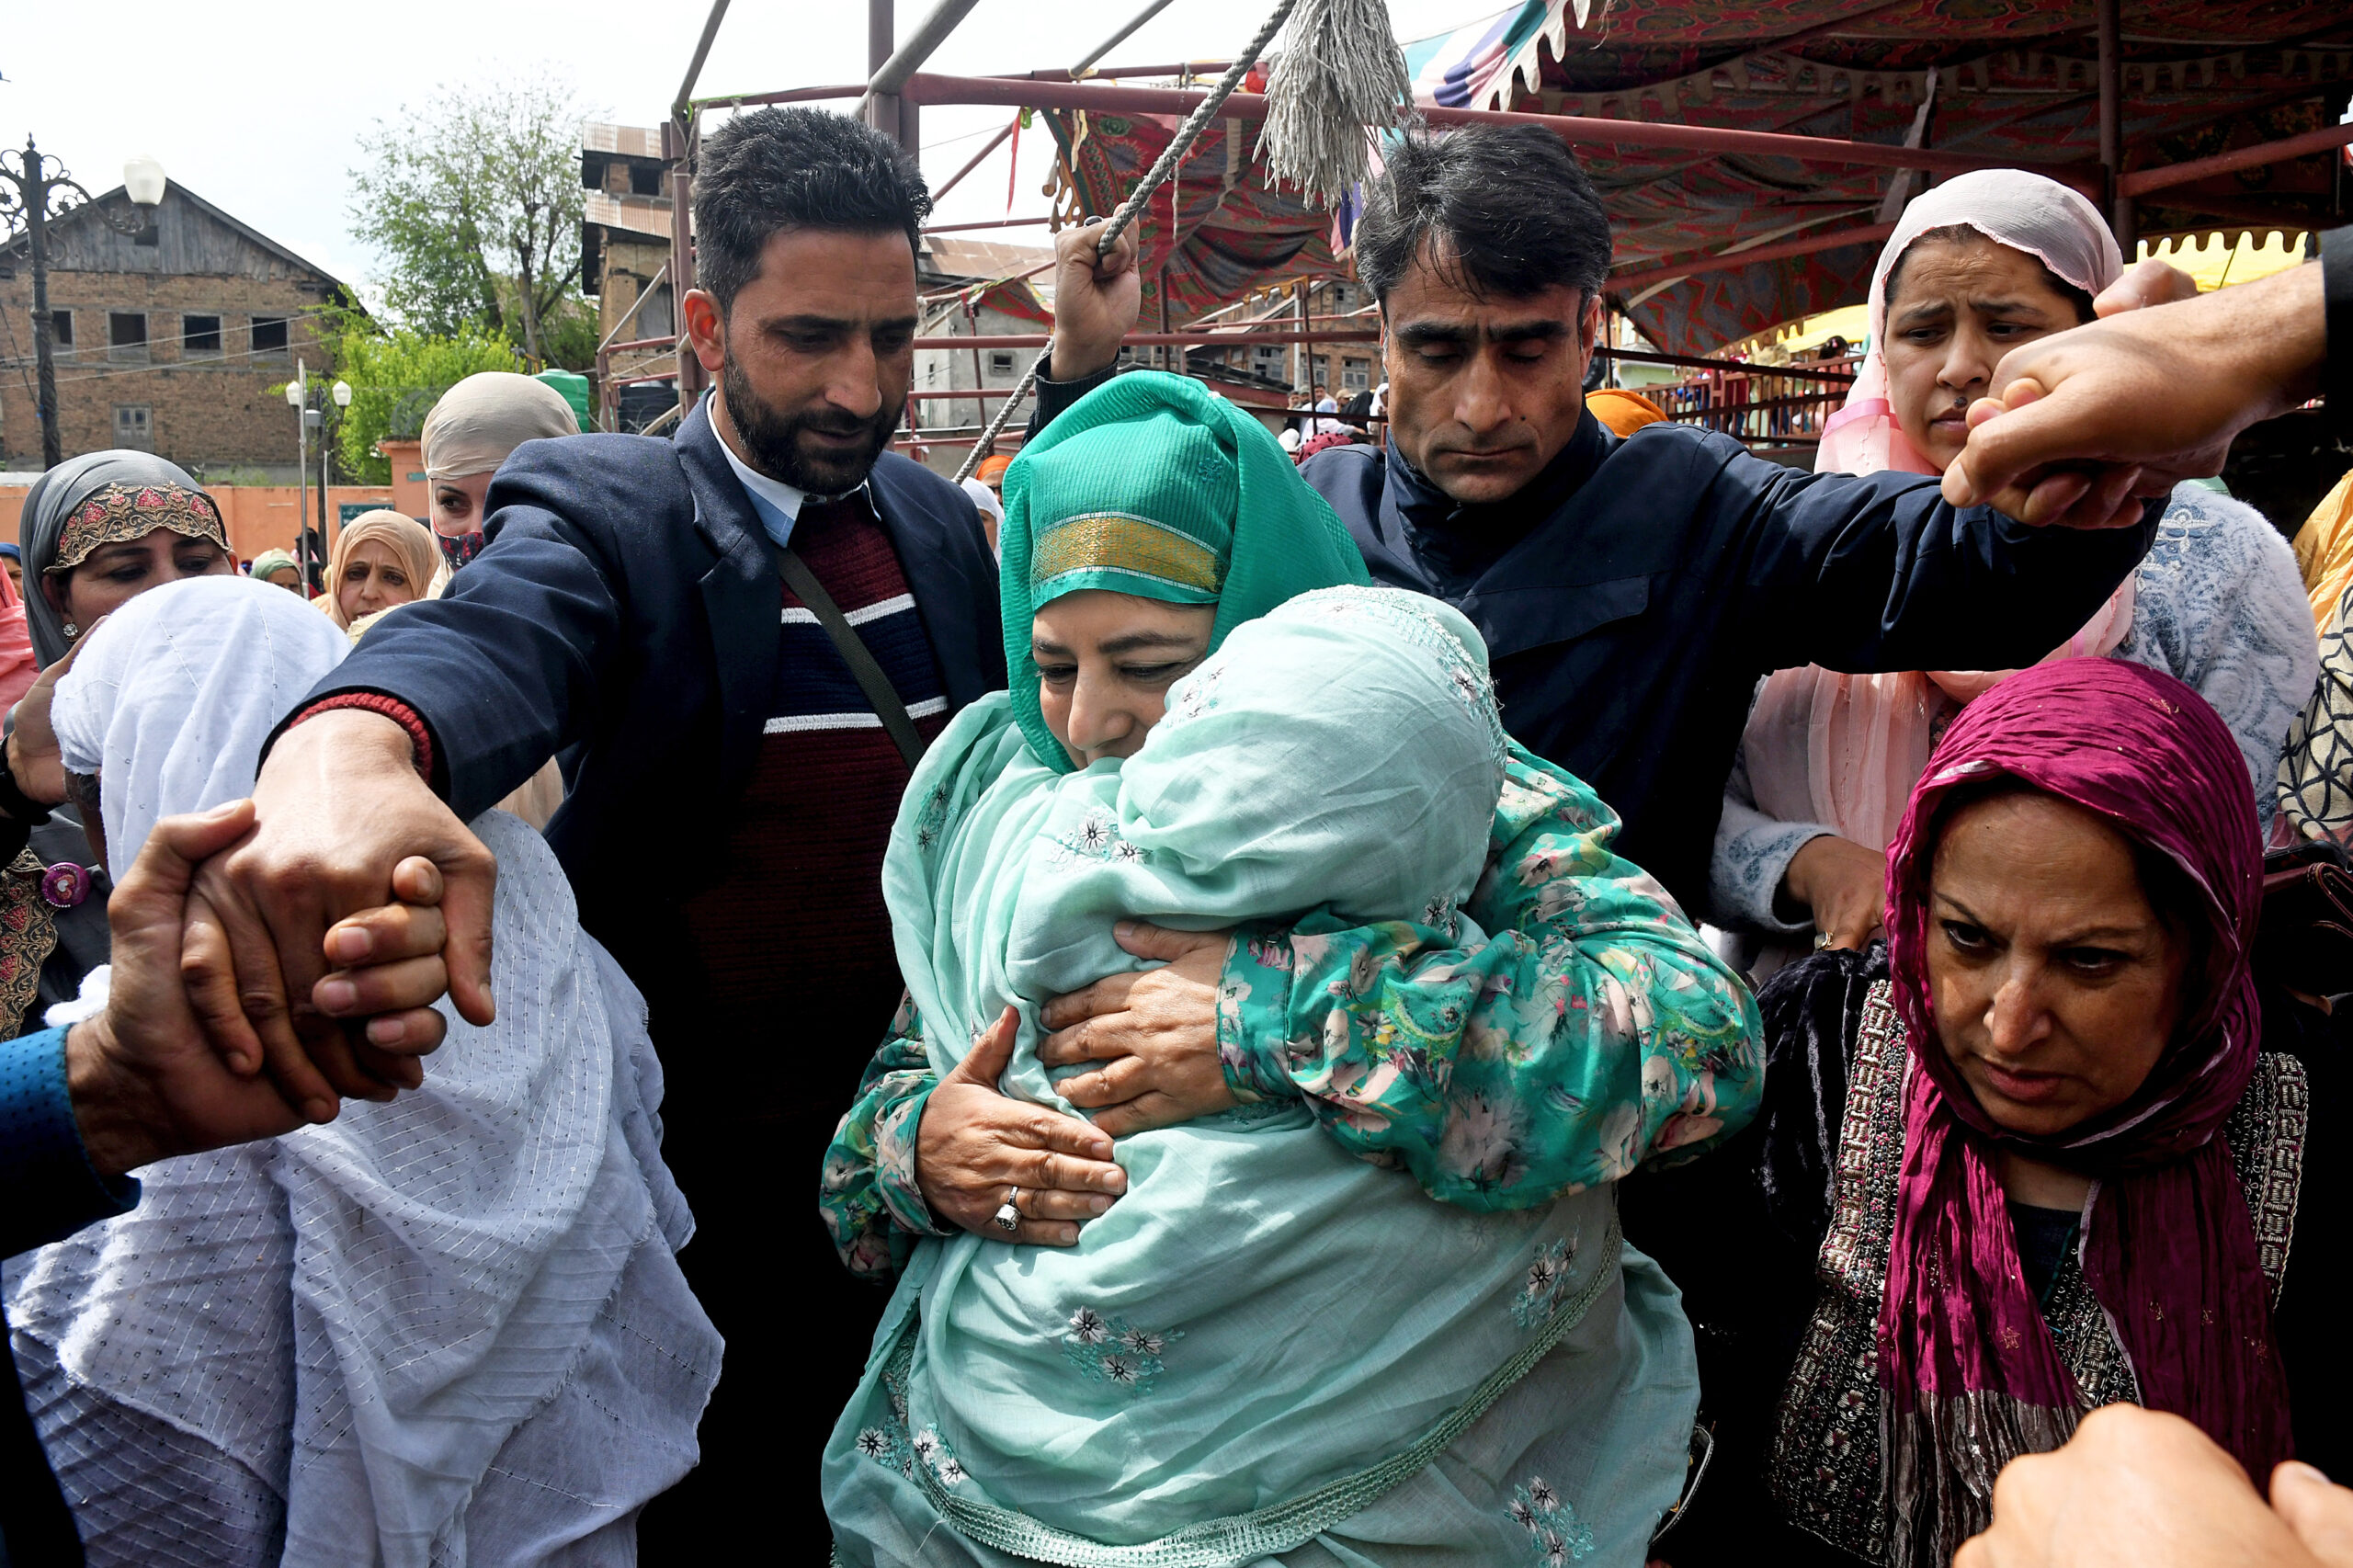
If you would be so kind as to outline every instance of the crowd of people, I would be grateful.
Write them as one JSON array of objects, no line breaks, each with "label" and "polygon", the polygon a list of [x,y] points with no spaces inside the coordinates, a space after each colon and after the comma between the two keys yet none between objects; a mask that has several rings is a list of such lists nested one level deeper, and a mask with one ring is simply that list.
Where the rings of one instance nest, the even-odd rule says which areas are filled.
[{"label": "crowd of people", "polygon": [[924,182],[894,142],[838,115],[742,112],[700,144],[685,335],[716,386],[668,438],[582,434],[560,395],[523,375],[471,376],[425,422],[429,518],[377,510],[343,527],[315,586],[284,551],[239,565],[202,485],[151,454],[95,452],[41,477],[0,591],[0,1130],[16,1214],[1,1280],[19,1398],[0,1400],[0,1534],[14,1562],[672,1563],[744,1549],[848,1564],[1403,1563],[2353,1564],[2334,1326],[2336,1072],[2353,1034],[2353,530],[2325,505],[2299,541],[2207,483],[2238,428],[2320,395],[2341,428],[2353,403],[2353,230],[2324,237],[2317,262],[2217,295],[2121,253],[2080,194],[2014,170],[1960,176],[1909,205],[1873,270],[1867,357],[1809,474],[1586,384],[1611,249],[1602,206],[1564,145],[1532,127],[1404,135],[1368,188],[1354,251],[1383,323],[1382,392],[1298,445],[1192,380],[1117,363],[1141,299],[1134,238],[1060,237],[1053,350],[1021,449],[960,487],[889,448],[911,380]]}]

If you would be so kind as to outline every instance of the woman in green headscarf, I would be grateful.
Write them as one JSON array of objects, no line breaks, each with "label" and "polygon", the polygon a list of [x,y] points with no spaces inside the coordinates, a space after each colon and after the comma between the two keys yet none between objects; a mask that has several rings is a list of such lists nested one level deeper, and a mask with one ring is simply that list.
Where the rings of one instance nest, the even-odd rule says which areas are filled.
[{"label": "woman in green headscarf", "polygon": [[[931,1234],[914,1246],[858,1391],[829,1442],[823,1485],[843,1562],[1486,1563],[1525,1559],[1635,1563],[1680,1483],[1697,1386],[1688,1332],[1664,1277],[1620,1241],[1609,1182],[1519,1193],[1483,1214],[1432,1202],[1410,1179],[1350,1156],[1302,1096],[1256,1093],[1244,1068],[1230,1109],[1120,1141],[1127,1191],[1063,1249],[1017,1246],[1027,1199],[1008,1193],[1004,1233]],[[1122,915],[1197,930],[1281,916],[1298,943],[1402,915],[1478,942],[1462,909],[1487,864],[1489,839],[1549,817],[1559,830],[1539,889],[1599,905],[1619,948],[1581,960],[1560,992],[1522,999],[1548,1030],[1662,1031],[1699,1051],[1745,1051],[1754,1019],[1734,983],[1605,846],[1615,824],[1581,786],[1507,744],[1475,631],[1438,600],[1370,586],[1344,530],[1256,422],[1189,381],[1140,373],[1108,383],[1059,419],[1008,473],[1003,589],[1014,689],[970,706],[937,741],[911,780],[883,870],[900,960],[932,1073],[1009,1050],[1005,1093],[1070,1113],[1039,1052],[1040,1001],[1136,964],[1110,938]],[[1475,1086],[1480,1071],[1390,1038],[1332,1096],[1370,1112],[1398,1080]],[[1461,1119],[1447,1158],[1509,1188],[1514,1106]],[[1292,1050],[1252,1014],[1246,993],[1227,997],[1237,1060]],[[828,1194],[853,1178],[849,1160],[828,1160]]]}]

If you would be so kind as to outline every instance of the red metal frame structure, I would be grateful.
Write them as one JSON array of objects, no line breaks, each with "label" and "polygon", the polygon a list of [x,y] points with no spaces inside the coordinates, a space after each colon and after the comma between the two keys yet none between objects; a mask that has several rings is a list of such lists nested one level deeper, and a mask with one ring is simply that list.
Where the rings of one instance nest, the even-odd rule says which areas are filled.
[{"label": "red metal frame structure", "polygon": [[[1620,234],[1621,262],[1610,293],[1643,307],[1636,322],[1658,342],[1727,341],[1726,312],[1703,301],[1733,297],[1762,326],[1851,299],[1889,223],[1853,222],[1877,204],[1893,170],[1948,176],[1984,167],[2033,167],[2111,205],[2125,240],[2160,191],[2165,221],[2201,212],[2274,228],[2342,204],[2341,191],[2313,196],[2309,173],[2260,202],[2217,189],[2225,177],[2296,163],[2353,142],[2353,127],[2307,128],[2310,111],[2353,74],[2352,16],[2325,0],[2280,0],[2260,17],[2197,8],[2198,0],[2136,0],[2132,32],[2123,30],[2116,0],[2068,0],[1989,26],[1944,18],[1942,0],[1606,0],[1595,8],[1597,35],[1572,40],[1561,0],[1552,0],[1535,42],[1514,41],[1507,72],[1451,101],[1416,106],[1429,123],[1538,125],[1588,153]],[[1117,85],[1121,77],[1186,73],[1184,65],[972,78],[925,73],[905,45],[892,54],[891,0],[870,0],[870,72],[891,60],[890,128],[909,142],[921,105],[975,105],[1162,120],[1188,113],[1203,95],[1187,87]],[[1711,241],[1706,225],[1626,222],[1616,202],[1645,200],[1665,183],[1732,170],[1753,179],[1759,163],[1797,174],[1784,197],[1724,208],[1726,226]],[[865,82],[692,101],[691,71],[670,131],[678,154],[689,154],[701,108],[868,98]],[[1370,340],[1372,335],[1226,332],[1137,334],[1137,345]],[[677,177],[674,277],[691,283],[688,176]],[[1839,298],[1799,300],[1759,287],[1794,264]],[[1267,99],[1245,92],[1228,99],[1221,118],[1246,126],[1265,119]],[[1939,138],[1938,82],[1960,84],[1956,126]],[[1853,135],[1823,134],[1826,108],[1851,99]],[[1020,347],[1037,339],[953,339],[953,347]],[[918,34],[929,38],[955,0],[941,0]],[[697,56],[698,67],[727,0],[717,0]],[[1760,129],[1755,104],[1786,101],[1801,112],[1775,109]],[[700,376],[682,353],[681,393]],[[2182,86],[2215,85],[2226,72],[2202,106]],[[1155,218],[1141,225],[1150,252]],[[1694,339],[1703,319],[1717,334]],[[1821,196],[1793,194],[1807,180]]]}]

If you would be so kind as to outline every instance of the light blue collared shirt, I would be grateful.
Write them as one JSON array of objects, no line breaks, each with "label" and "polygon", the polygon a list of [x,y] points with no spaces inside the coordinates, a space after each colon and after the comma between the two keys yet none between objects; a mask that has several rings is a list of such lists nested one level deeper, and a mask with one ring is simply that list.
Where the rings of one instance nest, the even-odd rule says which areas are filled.
[{"label": "light blue collared shirt", "polygon": [[808,496],[803,491],[756,472],[740,459],[722,437],[720,443],[727,460],[744,488],[766,531],[779,547],[787,547],[800,510]]},{"label": "light blue collared shirt", "polygon": [[[726,459],[743,486],[766,532],[780,547],[789,547],[800,510],[810,498],[809,493],[755,471],[739,457],[722,437],[720,443]],[[865,487],[862,483],[851,494]]]}]

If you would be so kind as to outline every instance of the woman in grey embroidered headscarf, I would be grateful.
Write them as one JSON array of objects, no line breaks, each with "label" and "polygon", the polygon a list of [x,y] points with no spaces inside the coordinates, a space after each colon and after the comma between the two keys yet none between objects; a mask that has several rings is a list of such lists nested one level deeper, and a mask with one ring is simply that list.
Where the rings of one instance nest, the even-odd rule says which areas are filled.
[{"label": "woman in grey embroidered headscarf", "polygon": [[24,609],[34,661],[45,673],[17,705],[5,762],[26,798],[51,808],[42,822],[0,815],[0,905],[11,917],[0,923],[0,1038],[11,1037],[53,1005],[73,1000],[85,973],[104,961],[108,946],[104,910],[111,884],[86,840],[76,807],[65,803],[64,779],[47,715],[59,664],[97,619],[150,588],[189,576],[235,573],[219,508],[185,471],[152,454],[116,449],[83,455],[45,472],[28,493],[21,515]]},{"label": "woman in grey embroidered headscarf", "polygon": [[78,457],[46,472],[26,495],[21,534],[28,619],[36,657],[44,669],[65,656],[81,631],[137,594],[180,577],[233,574],[235,566],[219,508],[185,470],[153,454],[111,449]]},{"label": "woman in grey embroidered headscarf", "polygon": [[[45,472],[28,492],[21,510],[20,529],[27,626],[36,665],[46,672],[67,656],[83,632],[141,592],[188,576],[233,574],[236,567],[218,506],[185,470],[153,454],[110,449],[77,457]],[[6,757],[21,786],[43,801],[63,801],[62,789],[45,789],[29,774],[53,774],[54,769],[28,766],[20,744],[11,742]],[[37,681],[24,700],[42,710],[32,729],[46,741],[46,705],[54,679]]]}]

